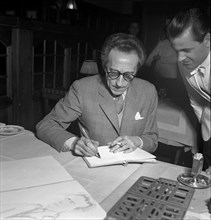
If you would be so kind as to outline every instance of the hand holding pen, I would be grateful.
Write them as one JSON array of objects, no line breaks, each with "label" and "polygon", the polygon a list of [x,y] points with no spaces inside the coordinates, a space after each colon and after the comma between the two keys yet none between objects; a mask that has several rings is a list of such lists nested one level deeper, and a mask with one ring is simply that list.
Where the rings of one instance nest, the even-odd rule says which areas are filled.
[{"label": "hand holding pen", "polygon": [[84,128],[82,128],[82,133],[84,137],[81,138],[79,142],[78,140],[77,146],[78,144],[78,151],[80,151],[82,156],[95,156],[99,158],[100,158],[100,155],[97,149],[99,145],[99,142],[91,140]]}]

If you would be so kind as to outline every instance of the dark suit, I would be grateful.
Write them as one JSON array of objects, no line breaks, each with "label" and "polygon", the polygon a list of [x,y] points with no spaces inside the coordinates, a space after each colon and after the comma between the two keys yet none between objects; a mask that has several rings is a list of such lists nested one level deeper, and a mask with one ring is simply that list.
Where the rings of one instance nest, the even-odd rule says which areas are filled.
[{"label": "dark suit", "polygon": [[119,127],[114,101],[112,96],[102,81],[100,75],[95,75],[97,76],[86,77],[76,81],[73,83],[65,97],[59,101],[51,112],[36,126],[37,130],[37,136],[42,140],[46,142],[59,151],[60,151],[65,141],[75,135],[63,129],[67,129],[71,122],[78,118],[80,127],[83,126],[87,131],[91,139],[99,141],[100,145],[105,145],[121,135],[138,136],[142,138],[145,150],[152,152],[156,149],[158,136],[156,117],[156,112],[158,99],[156,90],[154,86],[148,82],[140,79],[135,78],[128,89],[126,94],[124,111],[122,119],[121,127]]}]

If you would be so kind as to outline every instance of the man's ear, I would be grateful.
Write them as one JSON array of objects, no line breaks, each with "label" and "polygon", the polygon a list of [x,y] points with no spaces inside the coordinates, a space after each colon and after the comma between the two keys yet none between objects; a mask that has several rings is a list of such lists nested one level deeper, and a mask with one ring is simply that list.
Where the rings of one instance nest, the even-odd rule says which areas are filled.
[{"label": "man's ear", "polygon": [[210,33],[207,33],[204,38],[204,43],[207,48],[210,48]]}]

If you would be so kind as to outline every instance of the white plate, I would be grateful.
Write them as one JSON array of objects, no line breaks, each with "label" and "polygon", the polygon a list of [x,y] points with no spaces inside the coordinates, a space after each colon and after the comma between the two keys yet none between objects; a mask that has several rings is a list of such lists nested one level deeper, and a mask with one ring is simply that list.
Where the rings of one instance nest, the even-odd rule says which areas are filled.
[{"label": "white plate", "polygon": [[5,125],[7,126],[0,127],[0,135],[9,136],[11,135],[15,135],[23,132],[24,130],[24,128],[20,126],[12,125]]}]

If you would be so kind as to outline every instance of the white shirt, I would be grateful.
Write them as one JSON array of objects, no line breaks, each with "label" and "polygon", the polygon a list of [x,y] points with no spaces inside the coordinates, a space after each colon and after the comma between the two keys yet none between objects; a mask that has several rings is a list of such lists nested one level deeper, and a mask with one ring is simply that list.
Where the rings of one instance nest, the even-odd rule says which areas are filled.
[{"label": "white shirt", "polygon": [[[198,119],[202,126],[202,136],[204,141],[210,140],[209,139],[211,135],[211,130],[210,126],[211,122],[210,115],[211,114],[210,109],[210,52],[209,54],[205,60],[195,69],[190,73],[191,77],[186,77],[187,80],[197,93],[195,94],[188,90],[188,94],[190,98],[190,102]],[[202,68],[204,72],[202,76],[198,71],[199,68]]]},{"label": "white shirt", "polygon": [[205,60],[195,69],[190,73],[190,75],[195,77],[197,84],[198,82],[199,89],[202,89],[206,93],[210,95],[210,52],[209,54]]}]

